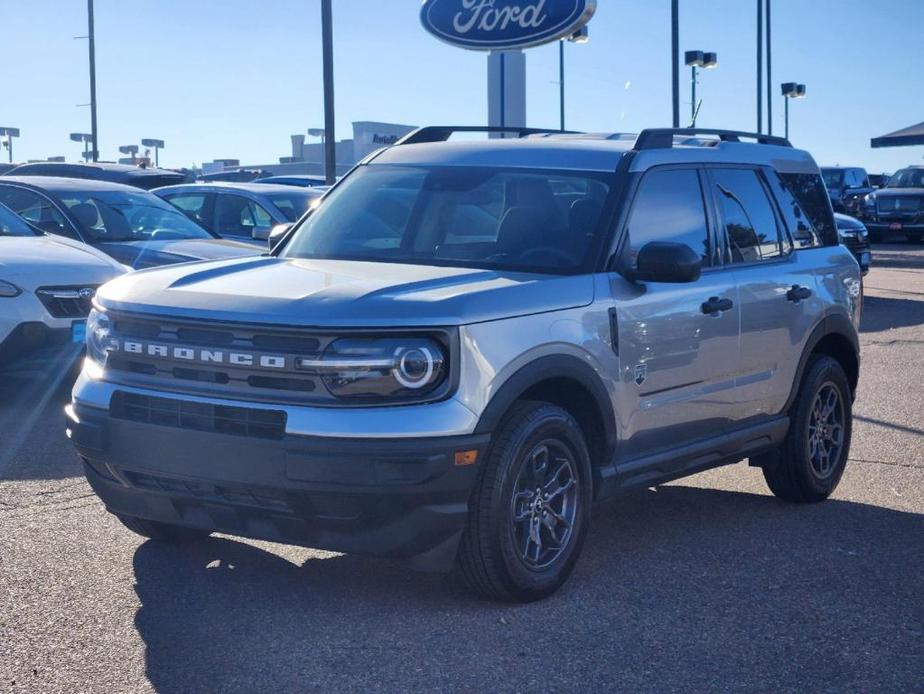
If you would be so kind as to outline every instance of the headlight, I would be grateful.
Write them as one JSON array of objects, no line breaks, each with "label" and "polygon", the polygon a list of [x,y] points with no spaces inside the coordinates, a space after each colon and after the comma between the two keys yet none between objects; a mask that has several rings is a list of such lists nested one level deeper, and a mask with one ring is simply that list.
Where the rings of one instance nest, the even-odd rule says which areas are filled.
[{"label": "headlight", "polygon": [[0,298],[10,298],[15,297],[22,293],[21,289],[12,283],[0,280]]},{"label": "headlight", "polygon": [[108,354],[116,349],[116,343],[111,334],[111,321],[104,311],[93,308],[88,316],[86,332],[87,336],[87,355],[91,360],[104,367]]},{"label": "headlight", "polygon": [[430,393],[445,382],[447,369],[445,347],[435,340],[421,337],[391,338],[342,338],[331,343],[319,358],[299,358],[296,364],[298,369],[316,371],[332,395],[345,398],[414,398]]}]

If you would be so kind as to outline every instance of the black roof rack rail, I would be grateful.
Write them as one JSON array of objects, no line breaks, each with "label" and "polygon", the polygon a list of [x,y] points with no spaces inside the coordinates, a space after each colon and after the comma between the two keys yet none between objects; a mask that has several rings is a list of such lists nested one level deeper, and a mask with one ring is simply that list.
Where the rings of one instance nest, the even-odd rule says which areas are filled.
[{"label": "black roof rack rail", "polygon": [[425,126],[416,129],[397,140],[395,145],[441,142],[448,140],[454,133],[463,132],[506,133],[514,134],[519,138],[537,134],[551,134],[572,133],[576,131],[565,131],[554,129],[533,128],[516,126]]},{"label": "black roof rack rail", "polygon": [[700,135],[713,135],[723,142],[740,142],[741,138],[755,139],[758,143],[789,147],[793,147],[786,138],[758,133],[720,129],[680,128],[649,128],[641,131],[635,141],[634,150],[673,148],[675,136],[685,136],[694,137]]}]

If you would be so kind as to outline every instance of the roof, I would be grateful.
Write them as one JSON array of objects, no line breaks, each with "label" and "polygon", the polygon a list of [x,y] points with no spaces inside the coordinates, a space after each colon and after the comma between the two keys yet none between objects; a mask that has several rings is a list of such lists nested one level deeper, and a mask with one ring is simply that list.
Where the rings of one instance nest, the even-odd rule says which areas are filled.
[{"label": "roof", "polygon": [[818,173],[817,165],[807,152],[779,144],[763,144],[679,135],[673,138],[671,146],[658,146],[636,150],[636,138],[628,134],[579,134],[569,133],[530,137],[471,140],[454,140],[397,145],[386,149],[372,160],[376,164],[423,164],[441,166],[487,166],[605,172],[614,172],[621,157],[635,150],[632,171],[644,171],[652,166],[674,163],[722,163],[767,165],[785,173]]},{"label": "roof", "polygon": [[218,189],[248,193],[258,195],[278,194],[295,195],[301,194],[307,197],[314,197],[322,195],[317,190],[309,187],[298,187],[289,185],[270,183],[211,181],[166,186],[154,189],[159,193],[170,191],[205,191]]},{"label": "roof", "polygon": [[871,139],[871,147],[875,148],[901,146],[924,145],[924,121],[923,122]]},{"label": "roof", "polygon": [[98,191],[129,192],[137,194],[149,192],[133,186],[124,184],[98,180],[52,176],[15,176],[5,175],[0,178],[0,184],[7,183],[19,183],[32,186],[55,193],[74,191]]},{"label": "roof", "polygon": [[109,163],[79,163],[57,162],[33,162],[20,165],[11,170],[10,175],[28,175],[28,170],[40,168],[50,170],[54,168],[63,171],[77,171],[84,170],[88,172],[94,171],[104,174],[111,174],[115,177],[179,176],[183,176],[184,174],[169,170],[149,167],[143,168],[133,165]]}]

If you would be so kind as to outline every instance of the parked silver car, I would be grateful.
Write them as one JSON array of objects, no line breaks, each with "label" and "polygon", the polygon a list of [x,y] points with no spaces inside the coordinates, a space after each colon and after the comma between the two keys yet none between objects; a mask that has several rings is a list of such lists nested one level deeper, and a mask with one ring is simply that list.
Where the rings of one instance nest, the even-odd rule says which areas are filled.
[{"label": "parked silver car", "polygon": [[249,241],[266,241],[273,227],[280,224],[292,224],[320,199],[324,191],[313,188],[301,188],[288,185],[264,183],[237,183],[215,182],[169,186],[152,191],[173,204],[207,229],[223,237]]}]

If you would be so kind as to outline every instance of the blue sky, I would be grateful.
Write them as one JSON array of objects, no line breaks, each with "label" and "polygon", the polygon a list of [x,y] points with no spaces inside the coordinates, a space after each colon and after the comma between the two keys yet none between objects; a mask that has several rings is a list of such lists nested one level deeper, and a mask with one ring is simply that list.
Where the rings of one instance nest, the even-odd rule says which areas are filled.
[{"label": "blue sky", "polygon": [[[323,123],[319,0],[96,0],[98,97],[101,158],[116,159],[118,145],[137,144],[143,136],[166,139],[162,165],[184,166],[232,156],[246,163],[272,162],[289,153],[289,135]],[[778,85],[782,80],[806,83],[808,98],[791,104],[791,140],[812,152],[820,164],[862,164],[872,171],[892,171],[908,163],[923,163],[924,147],[870,150],[869,138],[924,120],[924,1],[914,0],[773,0],[774,132],[783,133],[783,104]],[[413,124],[442,123],[478,124],[486,122],[486,55],[446,46],[425,32],[418,21],[420,0],[333,0],[337,138],[350,137],[352,120],[375,120]],[[86,42],[72,38],[86,33],[86,0],[4,0],[1,12],[4,65],[0,101],[0,125],[20,127],[23,136],[14,145],[17,160],[62,155],[77,160],[82,146],[68,141],[68,132],[89,130],[88,90]],[[600,131],[635,131],[646,126],[670,125],[670,0],[599,0],[587,45],[567,45],[567,127]],[[755,2],[748,0],[681,0],[681,49],[716,50],[720,66],[702,75],[698,94],[704,99],[699,126],[755,129]],[[528,124],[558,127],[558,46],[529,48],[527,62]],[[689,74],[681,69],[682,115],[689,113]]]}]

